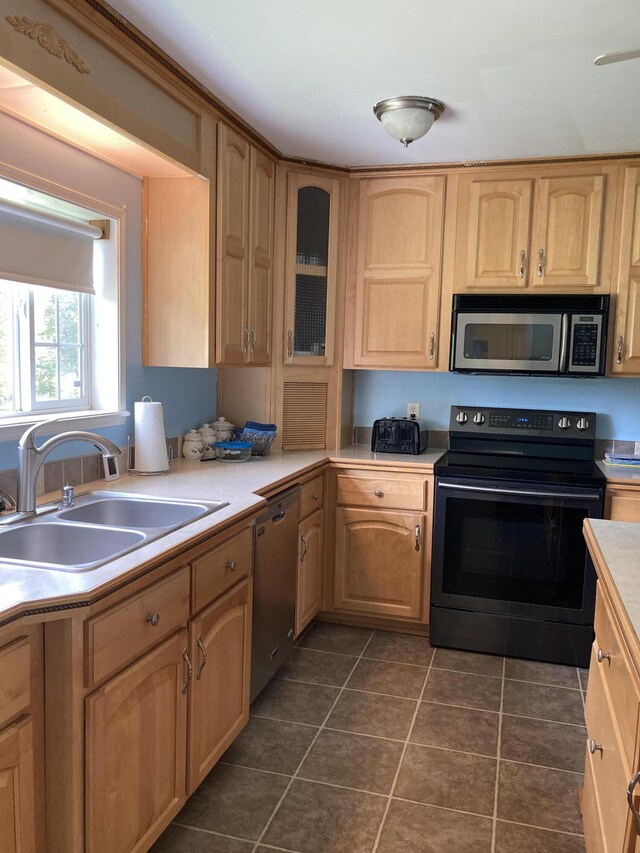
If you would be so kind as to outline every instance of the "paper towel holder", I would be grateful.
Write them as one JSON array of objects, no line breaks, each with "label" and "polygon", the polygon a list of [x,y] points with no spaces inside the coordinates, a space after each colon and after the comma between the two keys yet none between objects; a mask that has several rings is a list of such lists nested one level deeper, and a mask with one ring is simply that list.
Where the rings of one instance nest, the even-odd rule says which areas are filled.
[{"label": "paper towel holder", "polygon": [[[127,438],[127,472],[129,476],[140,476],[145,477],[162,476],[166,476],[169,470],[168,467],[165,469],[154,471],[143,471],[135,469],[131,465],[131,461],[133,448],[131,444],[131,435],[129,434]],[[141,402],[153,402],[152,398],[147,395],[142,397]],[[169,463],[168,442],[167,443],[167,464]]]}]

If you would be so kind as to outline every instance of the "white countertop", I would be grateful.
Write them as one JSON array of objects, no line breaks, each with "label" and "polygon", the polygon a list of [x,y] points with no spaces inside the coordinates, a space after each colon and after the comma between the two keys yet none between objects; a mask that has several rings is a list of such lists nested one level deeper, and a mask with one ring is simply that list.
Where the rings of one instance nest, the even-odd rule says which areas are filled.
[{"label": "white countertop", "polygon": [[603,578],[599,570],[597,556],[593,555],[599,577],[607,583],[613,583],[620,602],[625,609],[628,621],[635,634],[635,642],[640,643],[640,523],[614,521],[602,519],[589,519],[587,525],[591,528],[596,545],[605,564],[604,568],[609,573],[609,578]]},{"label": "white countertop", "polygon": [[618,465],[612,465],[606,464],[603,460],[599,460],[597,464],[601,471],[605,474],[608,483],[624,485],[640,485],[640,466],[636,467],[632,466]]},{"label": "white countertop", "polygon": [[[79,572],[32,568],[0,563],[0,624],[30,611],[50,606],[77,605],[88,601],[172,557],[211,534],[228,526],[259,509],[265,503],[262,494],[273,493],[282,484],[321,468],[328,462],[360,464],[365,463],[388,467],[403,467],[429,472],[444,450],[427,451],[417,456],[393,454],[373,454],[364,444],[339,450],[275,453],[243,463],[201,462],[182,459],[174,461],[167,475],[158,477],[124,476],[114,481],[99,480],[76,488],[77,492],[94,490],[123,492],[156,497],[227,501],[229,506],[193,522],[98,568]],[[43,496],[40,503],[58,499],[58,493]]]}]

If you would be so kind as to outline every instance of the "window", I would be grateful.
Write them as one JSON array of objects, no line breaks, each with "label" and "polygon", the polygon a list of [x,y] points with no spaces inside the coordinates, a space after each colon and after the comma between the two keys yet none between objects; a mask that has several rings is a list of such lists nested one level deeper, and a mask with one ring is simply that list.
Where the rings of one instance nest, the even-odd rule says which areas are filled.
[{"label": "window", "polygon": [[90,350],[89,325],[89,295],[49,288],[17,285],[12,282],[0,282],[0,414],[6,417],[30,412],[86,409],[90,407],[90,387],[88,365]]},{"label": "window", "polygon": [[[120,350],[120,297],[119,212],[108,206],[91,210],[80,206],[71,199],[60,198],[0,177],[0,431],[3,439],[20,435],[25,423],[62,415],[83,419],[79,426],[105,426],[123,422],[122,402],[124,395],[123,368]],[[99,239],[104,232],[110,239]]]}]

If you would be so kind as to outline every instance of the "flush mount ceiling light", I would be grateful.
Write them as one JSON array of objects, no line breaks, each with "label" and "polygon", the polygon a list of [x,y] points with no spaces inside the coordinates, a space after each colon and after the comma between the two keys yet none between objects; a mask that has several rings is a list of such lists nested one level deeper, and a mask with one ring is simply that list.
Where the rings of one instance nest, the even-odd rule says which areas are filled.
[{"label": "flush mount ceiling light", "polygon": [[400,96],[382,100],[375,104],[373,108],[374,114],[382,123],[387,132],[394,138],[402,142],[406,148],[410,143],[426,134],[445,109],[445,105],[441,101],[423,96]]}]

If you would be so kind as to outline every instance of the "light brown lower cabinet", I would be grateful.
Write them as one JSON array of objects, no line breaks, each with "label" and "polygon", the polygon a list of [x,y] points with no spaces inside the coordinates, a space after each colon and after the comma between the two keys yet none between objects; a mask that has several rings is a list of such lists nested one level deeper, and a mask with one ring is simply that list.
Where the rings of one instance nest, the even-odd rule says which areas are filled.
[{"label": "light brown lower cabinet", "polygon": [[420,617],[422,608],[423,573],[425,561],[426,515],[417,513],[348,508],[337,508],[336,513],[336,534],[334,580],[334,606],[336,610],[414,619]]},{"label": "light brown lower cabinet", "polygon": [[44,848],[44,801],[43,690],[44,682],[42,666],[43,643],[41,626],[9,627],[0,630],[0,853],[40,853]]},{"label": "light brown lower cabinet", "polygon": [[296,594],[296,611],[295,632],[297,637],[320,610],[323,574],[324,544],[324,535],[323,510],[319,509],[301,521],[299,525],[299,549]]},{"label": "light brown lower cabinet", "polygon": [[32,720],[28,717],[24,717],[0,733],[0,850],[4,853],[37,853],[36,838],[36,817],[34,795],[34,749]]},{"label": "light brown lower cabinet", "polygon": [[187,632],[182,630],[165,641],[92,694],[86,700],[86,853],[118,853],[122,851],[145,851],[180,808],[185,799],[187,695],[189,675]]},{"label": "light brown lower cabinet", "polygon": [[640,488],[613,485],[607,486],[605,502],[605,518],[617,521],[640,522]]},{"label": "light brown lower cabinet", "polygon": [[[627,789],[636,777],[640,780],[640,678],[629,653],[619,621],[606,593],[599,581],[595,617],[595,639],[592,650],[585,710],[587,736],[582,810],[587,853],[631,853],[640,849],[638,825],[629,807]],[[640,809],[640,781],[633,788],[632,798],[634,809]]]},{"label": "light brown lower cabinet", "polygon": [[189,633],[191,656],[195,673],[189,689],[189,756],[188,793],[193,792],[248,721],[249,711],[252,581],[247,579],[205,610],[190,623]]}]

